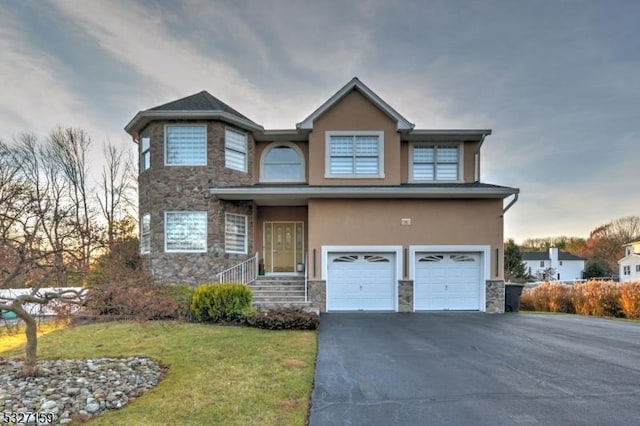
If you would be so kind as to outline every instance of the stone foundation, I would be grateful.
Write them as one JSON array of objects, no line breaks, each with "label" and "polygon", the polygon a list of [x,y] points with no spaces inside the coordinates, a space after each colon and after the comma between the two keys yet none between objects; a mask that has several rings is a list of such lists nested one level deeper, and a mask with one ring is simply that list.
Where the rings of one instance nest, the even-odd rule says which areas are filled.
[{"label": "stone foundation", "polygon": [[486,313],[504,313],[505,301],[505,285],[503,280],[486,280]]},{"label": "stone foundation", "polygon": [[326,281],[322,280],[314,281],[309,280],[308,283],[308,299],[311,304],[311,306],[317,309],[321,312],[326,312]]},{"label": "stone foundation", "polygon": [[414,282],[411,280],[400,280],[398,287],[398,312],[413,312],[413,288]]}]

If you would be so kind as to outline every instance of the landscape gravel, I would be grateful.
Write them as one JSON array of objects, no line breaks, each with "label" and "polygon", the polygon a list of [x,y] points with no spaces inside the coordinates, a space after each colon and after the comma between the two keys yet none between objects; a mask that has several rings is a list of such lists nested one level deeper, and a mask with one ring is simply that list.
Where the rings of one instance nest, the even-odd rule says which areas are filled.
[{"label": "landscape gravel", "polygon": [[[108,411],[121,408],[134,399],[157,385],[163,377],[165,370],[162,366],[153,360],[145,357],[129,357],[125,358],[108,358],[77,360],[38,360],[39,373],[37,377],[19,378],[24,361],[0,360],[0,421],[4,413],[53,413],[55,417],[55,424],[67,424],[73,421],[84,421]],[[36,421],[21,424],[36,424]]]}]

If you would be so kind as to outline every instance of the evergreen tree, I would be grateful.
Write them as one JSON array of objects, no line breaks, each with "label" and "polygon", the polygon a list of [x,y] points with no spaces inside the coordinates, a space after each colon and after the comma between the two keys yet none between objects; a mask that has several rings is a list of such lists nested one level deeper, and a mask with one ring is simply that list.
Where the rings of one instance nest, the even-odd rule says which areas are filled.
[{"label": "evergreen tree", "polygon": [[512,281],[521,281],[528,280],[530,277],[521,253],[519,248],[515,243],[513,239],[510,239],[505,242],[504,249],[504,267],[505,279]]}]

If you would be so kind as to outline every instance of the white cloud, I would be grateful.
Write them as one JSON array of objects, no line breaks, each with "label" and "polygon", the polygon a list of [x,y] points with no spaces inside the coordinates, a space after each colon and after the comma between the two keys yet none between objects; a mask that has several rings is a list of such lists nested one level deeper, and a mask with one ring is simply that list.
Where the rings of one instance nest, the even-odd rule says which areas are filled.
[{"label": "white cloud", "polygon": [[[205,89],[232,105],[255,105],[259,108],[268,104],[262,99],[258,90],[239,72],[227,62],[212,55],[205,55],[195,49],[189,39],[181,33],[171,34],[167,29],[163,16],[153,9],[145,8],[131,2],[111,1],[93,1],[91,2],[60,2],[55,4],[114,58],[130,67],[132,72],[141,76],[148,82],[145,87],[140,89],[145,99],[129,95],[121,100],[124,106],[136,105],[134,110],[153,106]],[[153,104],[144,105],[145,100]]]},{"label": "white cloud", "polygon": [[73,79],[73,72],[56,58],[28,43],[21,33],[19,22],[13,19],[11,14],[7,9],[0,17],[0,50],[2,57],[0,64],[0,91],[4,100],[0,105],[0,127],[2,131],[1,138],[9,138],[20,132],[34,132],[41,135],[48,133],[56,125],[71,126],[85,126],[92,122],[80,97],[73,91],[69,81]]}]

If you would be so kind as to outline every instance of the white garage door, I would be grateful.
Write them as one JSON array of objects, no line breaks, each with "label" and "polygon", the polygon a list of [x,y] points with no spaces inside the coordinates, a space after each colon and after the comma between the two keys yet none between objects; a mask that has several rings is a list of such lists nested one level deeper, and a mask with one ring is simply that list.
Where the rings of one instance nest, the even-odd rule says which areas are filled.
[{"label": "white garage door", "polygon": [[415,261],[414,300],[415,310],[480,310],[481,296],[481,254],[477,253],[417,253]]},{"label": "white garage door", "polygon": [[357,310],[380,311],[394,311],[396,294],[395,263],[395,253],[329,253],[328,258],[327,311],[353,311]]}]

